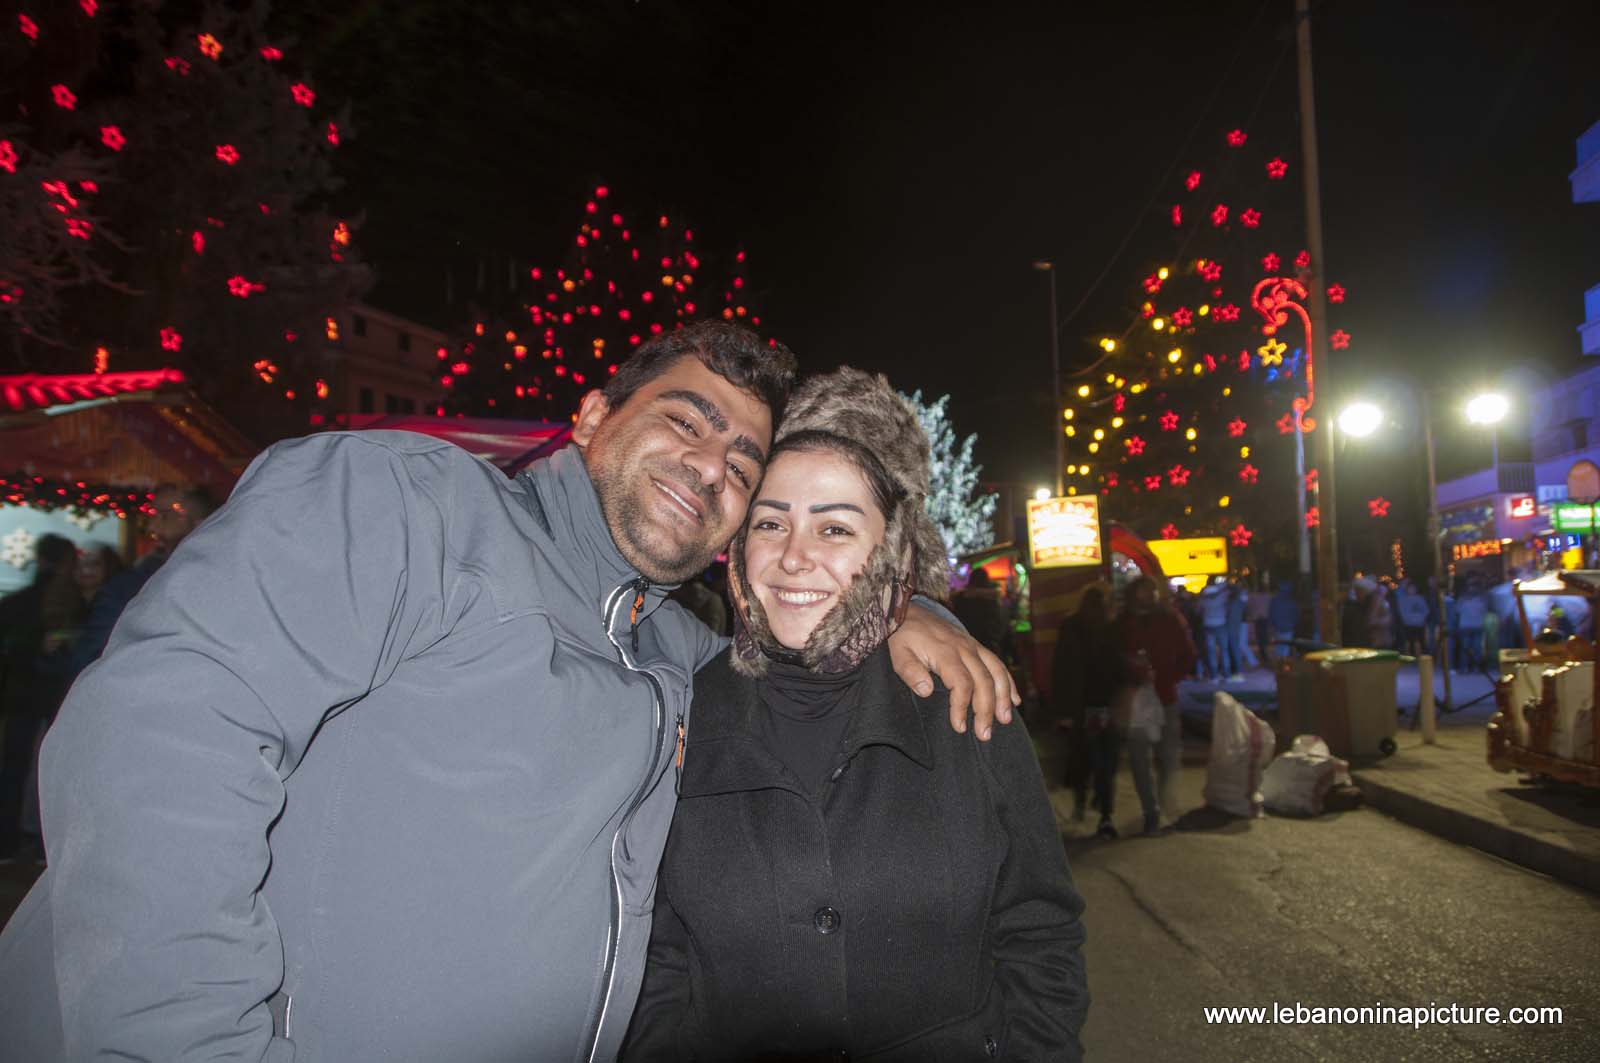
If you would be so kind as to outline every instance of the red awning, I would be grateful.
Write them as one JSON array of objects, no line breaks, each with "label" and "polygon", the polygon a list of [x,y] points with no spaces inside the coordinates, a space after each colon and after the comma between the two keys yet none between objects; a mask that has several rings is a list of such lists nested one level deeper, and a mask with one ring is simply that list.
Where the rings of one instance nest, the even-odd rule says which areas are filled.
[{"label": "red awning", "polygon": [[48,375],[30,374],[0,376],[0,399],[5,409],[14,412],[49,409],[53,407],[167,388],[183,384],[185,378],[181,372],[171,369],[93,374]]}]

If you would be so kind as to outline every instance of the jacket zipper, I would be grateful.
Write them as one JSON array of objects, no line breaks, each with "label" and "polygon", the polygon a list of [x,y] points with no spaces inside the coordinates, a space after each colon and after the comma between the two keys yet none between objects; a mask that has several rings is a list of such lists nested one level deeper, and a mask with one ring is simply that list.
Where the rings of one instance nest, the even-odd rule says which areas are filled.
[{"label": "jacket zipper", "polygon": [[[644,775],[613,835],[610,852],[611,889],[611,919],[606,950],[600,968],[604,991],[589,1031],[585,1059],[593,1063],[614,985],[616,955],[619,945],[622,908],[620,884],[616,869],[616,847],[621,834],[643,801],[658,762],[665,731],[665,702],[664,693],[655,675],[637,665],[624,650],[614,634],[614,623],[625,592],[631,590],[634,595],[629,617],[631,647],[636,654],[638,647],[638,619],[649,584],[644,578],[639,578],[618,588],[607,603],[603,616],[607,636],[625,667],[645,677],[651,687],[654,705],[654,736]],[[679,716],[680,754],[683,729]]]}]

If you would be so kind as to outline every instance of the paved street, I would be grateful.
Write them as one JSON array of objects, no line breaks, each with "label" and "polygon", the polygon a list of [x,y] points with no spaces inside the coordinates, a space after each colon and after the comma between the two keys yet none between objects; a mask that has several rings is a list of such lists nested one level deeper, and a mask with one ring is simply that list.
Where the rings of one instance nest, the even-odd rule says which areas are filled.
[{"label": "paved street", "polygon": [[[1272,818],[1245,822],[1200,809],[1206,747],[1191,741],[1181,788],[1188,810],[1175,831],[1154,839],[1132,837],[1141,817],[1125,768],[1117,800],[1117,823],[1128,837],[1110,844],[1080,837],[1068,844],[1074,874],[1087,902],[1089,975],[1094,999],[1085,1038],[1091,1058],[1100,1060],[1287,1061],[1595,1060],[1600,1057],[1600,966],[1595,963],[1600,898],[1364,810],[1304,821]],[[1207,1025],[1204,1006],[1262,1006],[1299,1003],[1312,1007],[1378,1005],[1561,1006],[1564,1026],[1466,1027]],[[1070,824],[1070,797],[1059,789],[1053,795],[1065,831],[1087,834],[1094,823]]]}]

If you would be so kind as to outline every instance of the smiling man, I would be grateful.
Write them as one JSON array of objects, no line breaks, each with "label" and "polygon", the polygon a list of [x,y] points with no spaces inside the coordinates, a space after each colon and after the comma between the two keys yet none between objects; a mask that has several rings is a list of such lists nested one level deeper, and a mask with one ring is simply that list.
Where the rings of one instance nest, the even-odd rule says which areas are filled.
[{"label": "smiling man", "polygon": [[[611,1060],[637,996],[659,859],[674,806],[693,674],[725,645],[664,595],[723,548],[742,520],[793,377],[793,356],[732,325],[685,328],[641,347],[605,389],[584,399],[569,447],[511,480],[452,445],[406,433],[327,434],[275,445],[252,464],[227,504],[188,537],[127,610],[101,660],[82,674],[43,749],[40,785],[49,867],[0,939],[0,1059],[49,1060]],[[1003,678],[956,629],[926,618],[897,650],[900,674],[931,689],[925,663],[974,700],[983,732]]]}]

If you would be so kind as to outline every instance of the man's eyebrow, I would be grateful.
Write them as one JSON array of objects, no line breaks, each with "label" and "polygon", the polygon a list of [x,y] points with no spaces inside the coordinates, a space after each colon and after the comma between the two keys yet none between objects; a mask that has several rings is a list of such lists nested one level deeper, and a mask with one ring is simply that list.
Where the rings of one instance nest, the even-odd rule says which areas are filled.
[{"label": "man's eyebrow", "polygon": [[717,432],[726,432],[729,428],[729,424],[722,412],[713,402],[697,392],[686,389],[675,389],[661,393],[661,399],[681,401],[695,407]]},{"label": "man's eyebrow", "polygon": [[732,449],[748,457],[758,465],[764,467],[766,462],[765,455],[759,446],[748,436],[740,435],[734,439],[731,445]]},{"label": "man's eyebrow", "polygon": [[809,507],[809,513],[816,514],[839,510],[846,510],[865,515],[865,511],[859,506],[852,503],[841,502],[817,504]]},{"label": "man's eyebrow", "polygon": [[772,508],[784,512],[790,511],[791,507],[791,503],[768,499],[758,499],[752,504],[752,508],[764,506]]}]

